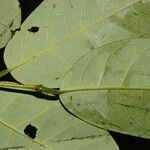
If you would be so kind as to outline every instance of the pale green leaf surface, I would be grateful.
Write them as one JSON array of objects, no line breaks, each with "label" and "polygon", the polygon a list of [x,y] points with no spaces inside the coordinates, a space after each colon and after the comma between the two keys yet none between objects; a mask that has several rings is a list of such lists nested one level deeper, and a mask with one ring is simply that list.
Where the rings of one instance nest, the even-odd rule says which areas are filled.
[{"label": "pale green leaf surface", "polygon": [[[143,7],[150,4],[140,2],[137,0],[108,0],[106,1],[102,0],[96,1],[98,0],[78,0],[74,1],[68,0],[45,0],[31,15],[24,23],[21,28],[21,31],[16,33],[14,37],[10,42],[7,47],[5,53],[5,61],[9,71],[12,71],[13,76],[20,82],[25,83],[30,83],[43,84],[49,87],[59,87],[62,77],[66,72],[77,60],[95,48],[101,46],[106,45],[112,42],[128,38],[140,37],[145,35],[145,31],[138,29],[144,24],[139,24],[138,22],[142,18],[144,21],[149,23],[149,19],[144,20],[148,14],[142,15],[142,12],[139,11],[139,7]],[[137,22],[135,26],[136,31],[129,30],[124,24],[128,24],[132,20],[138,21]],[[39,27],[39,32],[33,33],[27,30],[34,26]],[[141,14],[138,15],[132,15],[133,13],[131,8],[136,8],[134,9]],[[124,16],[121,14],[125,12],[127,13]],[[130,21],[127,19],[129,14],[130,17]]]},{"label": "pale green leaf surface", "polygon": [[0,48],[4,47],[8,42],[14,33],[15,29],[19,28],[21,23],[21,13],[18,0],[0,0]]},{"label": "pale green leaf surface", "polygon": [[[13,76],[20,82],[25,83],[30,83],[43,84],[49,87],[59,87],[63,76],[73,65],[78,60],[82,60],[87,53],[89,53],[99,47],[102,48],[108,45],[108,46],[111,51],[111,42],[116,48],[116,42],[120,49],[126,45],[123,41],[123,39],[141,38],[149,38],[149,7],[150,5],[148,0],[141,1],[135,0],[115,0],[117,1],[109,0],[105,1],[101,0],[86,1],[78,0],[74,1],[64,0],[55,0],[51,1],[45,0],[31,15],[23,24],[20,32],[17,33],[7,46],[5,53],[5,62],[8,67],[8,71],[12,71]],[[129,133],[132,129],[126,128],[122,130],[116,125],[115,127],[111,126],[114,122],[105,128],[127,133],[135,135],[139,135],[138,132],[133,131]],[[92,81],[97,82],[97,79],[101,82],[100,78],[99,78],[92,78],[99,74],[93,72],[89,81],[83,81],[88,85],[96,86]],[[101,118],[103,122],[107,122],[102,115],[98,121],[99,121],[98,125],[93,122],[94,118],[93,116],[92,124],[102,127]],[[33,26],[39,27],[39,31],[35,33],[27,31]],[[111,80],[110,85],[113,83],[119,85],[119,77],[114,75],[115,81]],[[70,83],[75,81],[70,82],[68,78],[68,81],[62,89],[69,88],[70,90]],[[102,59],[103,63],[100,69],[104,69],[107,55]],[[148,137],[150,133],[143,133],[146,130],[142,130],[141,133],[143,137]],[[135,49],[133,50],[136,54],[131,55],[131,58],[137,56],[135,51],[137,42],[133,44]],[[105,84],[110,81],[109,76],[105,76]],[[76,76],[75,80],[77,85],[79,83]],[[68,104],[65,100],[68,98],[68,94],[63,94],[67,96],[64,101]],[[124,69],[128,68],[129,63],[128,62]],[[145,48],[145,44],[138,47]],[[82,70],[85,67],[81,65],[80,69]],[[114,68],[121,67],[117,64]],[[88,115],[86,115],[82,118],[87,121],[84,117]],[[132,64],[132,60],[128,61]],[[91,68],[92,72],[95,68]],[[105,115],[105,109],[101,109],[103,110]],[[76,111],[75,114],[80,112]],[[100,71],[98,67],[97,71]]]},{"label": "pale green leaf surface", "polygon": [[[46,100],[34,97],[34,96],[18,93],[7,92],[1,90],[0,93],[1,97],[0,98],[0,150],[7,149],[12,149],[33,150],[119,150],[116,144],[113,140],[109,133],[105,130],[99,129],[88,124],[67,113],[61,105],[59,101]],[[25,127],[29,124],[35,126],[38,130],[37,131],[36,139],[32,139],[27,136],[25,136],[24,131]]]},{"label": "pale green leaf surface", "polygon": [[80,118],[96,126],[107,129],[146,138],[150,138],[150,73],[149,60],[150,62],[150,39],[135,39],[133,40],[126,40],[115,42],[106,46],[98,48],[94,51],[88,54],[78,61],[68,72],[65,76],[61,85],[61,89],[67,92],[61,95],[61,100],[67,109]]}]

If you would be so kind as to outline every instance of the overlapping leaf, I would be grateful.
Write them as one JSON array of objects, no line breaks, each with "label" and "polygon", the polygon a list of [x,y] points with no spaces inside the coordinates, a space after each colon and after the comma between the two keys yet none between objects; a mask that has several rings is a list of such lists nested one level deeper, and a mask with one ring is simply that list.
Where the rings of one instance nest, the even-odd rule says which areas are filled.
[{"label": "overlapping leaf", "polygon": [[[115,143],[107,131],[94,127],[83,122],[67,113],[58,101],[53,101],[47,98],[47,100],[34,97],[34,96],[19,93],[15,93],[8,91],[0,91],[1,98],[0,99],[0,134],[1,132],[0,139],[0,149],[15,149],[30,150],[28,149],[37,150],[92,150],[90,149],[97,150],[116,150],[118,149]],[[30,138],[24,134],[24,128],[29,124],[36,127],[37,131],[35,139]]]},{"label": "overlapping leaf", "polygon": [[1,0],[0,3],[0,48],[4,47],[8,42],[14,33],[16,29],[20,27],[21,19],[21,14],[18,0]]},{"label": "overlapping leaf", "polygon": [[[150,13],[149,12],[150,4],[148,0],[139,1],[141,0],[115,0],[117,1],[109,0],[104,1],[102,0],[89,0],[85,1],[79,0],[74,1],[66,0],[45,0],[40,6],[25,22],[21,27],[21,31],[17,33],[8,45],[5,52],[5,62],[8,67],[7,71],[11,71],[12,75],[20,82],[24,83],[30,83],[43,84],[49,87],[60,87],[60,83],[63,77],[70,68],[74,68],[74,70],[70,70],[63,80],[61,87],[62,90],[70,90],[73,88],[94,88],[98,85],[113,86],[120,86],[122,78],[127,76],[121,70],[127,71],[132,66],[132,59],[142,55],[142,50],[147,57],[150,56],[146,52],[146,48],[149,48],[149,42],[143,38],[149,38],[149,26],[150,22],[149,17]],[[121,132],[144,137],[149,137],[149,122],[144,117],[144,115],[149,117],[149,104],[146,98],[148,98],[148,91],[145,95],[145,90],[141,90],[138,93],[133,91],[122,91],[118,90],[114,92],[110,90],[103,91],[97,90],[95,91],[74,92],[61,95],[61,98],[66,107],[76,115],[86,121],[97,126]],[[110,56],[113,67],[108,65],[106,74],[98,75],[105,69],[108,55],[114,52],[114,57]],[[80,74],[86,65],[88,78]],[[123,55],[115,54],[115,51],[122,52]],[[129,40],[133,38],[138,38],[142,41],[134,40]],[[142,84],[145,88],[147,79],[143,78],[146,81]],[[139,93],[141,93],[139,102],[137,97]],[[116,74],[113,69],[120,70]],[[127,80],[131,80],[135,81],[133,77]],[[31,29],[37,28],[35,32]],[[78,61],[78,62],[74,67],[73,64]],[[108,76],[111,72],[113,76]],[[89,62],[90,70],[87,64]],[[148,58],[144,60],[148,62]],[[75,82],[77,84],[70,85]],[[124,87],[128,87],[127,83]],[[100,78],[103,77],[104,81]]]},{"label": "overlapping leaf", "polygon": [[[118,19],[116,22],[117,15],[121,16],[120,13],[124,13],[124,11],[130,14],[132,13],[131,8],[140,5],[145,5],[137,0],[119,0],[115,1],[111,0],[103,1],[105,0],[92,0],[78,0],[74,1],[66,0],[45,0],[33,13],[24,23],[21,28],[21,31],[17,33],[8,45],[5,52],[5,61],[9,69],[7,70],[13,70],[12,73],[16,79],[20,82],[25,83],[36,83],[43,84],[49,87],[59,87],[62,77],[71,66],[81,57],[87,53],[95,48],[109,43],[115,41],[126,38],[136,37],[138,36],[137,32],[140,32],[138,28],[136,33],[131,30],[130,31],[120,25],[118,21],[123,22]],[[33,27],[36,27],[37,32],[32,32]],[[136,19],[134,15],[131,19]],[[142,30],[140,35],[144,33]]]},{"label": "overlapping leaf", "polygon": [[124,133],[138,136],[148,138],[150,138],[150,100],[149,102],[150,94],[150,70],[149,66],[150,56],[150,39],[135,39],[133,40],[126,40],[115,42],[106,46],[101,47],[90,53],[77,62],[70,70],[65,76],[62,85],[61,90],[67,91],[67,93],[61,95],[61,99],[67,109],[82,119],[94,125],[107,129],[117,131]]}]

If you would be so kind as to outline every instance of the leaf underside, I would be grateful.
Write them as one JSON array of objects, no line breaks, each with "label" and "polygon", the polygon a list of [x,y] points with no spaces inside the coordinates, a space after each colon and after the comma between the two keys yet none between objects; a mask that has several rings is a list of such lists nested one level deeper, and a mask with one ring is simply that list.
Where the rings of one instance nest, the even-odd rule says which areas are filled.
[{"label": "leaf underside", "polygon": [[[5,63],[15,79],[22,83],[42,84],[51,88],[61,88],[61,90],[66,90],[86,88],[98,88],[102,86],[109,87],[146,87],[149,89],[149,70],[148,66],[149,62],[150,31],[149,27],[150,23],[149,15],[150,17],[150,0],[123,0],[106,0],[108,1],[100,0],[87,1],[79,0],[74,1],[66,0],[45,0],[31,15],[23,24],[20,31],[16,33],[12,40],[8,44],[5,51]],[[149,117],[149,111],[150,107],[149,98],[149,90],[140,90],[136,91],[132,90],[95,90],[68,92],[60,96],[62,102],[68,110],[78,117],[87,122],[98,127],[116,131],[123,133],[139,136],[146,138],[150,138]],[[43,104],[46,108],[48,104],[44,105],[42,100],[41,104],[36,100],[31,107]],[[39,27],[39,31],[34,33],[30,31],[32,27]],[[40,126],[43,130],[46,125],[42,124]],[[44,130],[42,134],[49,134]],[[45,109],[39,106],[40,111]],[[28,112],[26,106],[24,112]],[[50,117],[42,117],[45,119]],[[41,120],[37,122],[41,124]],[[104,143],[105,147],[108,144]]]},{"label": "leaf underside", "polygon": [[2,48],[6,45],[13,35],[15,31],[15,30],[19,28],[21,23],[21,14],[18,0],[1,0],[0,3],[0,48]]},{"label": "leaf underside", "polygon": [[[120,27],[120,23],[115,20],[121,12],[128,11],[126,12],[133,13],[131,7],[141,4],[143,7],[143,4],[137,0],[127,1],[129,0],[117,0],[115,4],[113,0],[104,1],[90,0],[86,1],[80,0],[73,1],[67,0],[54,0],[52,1],[46,0],[39,6],[23,24],[21,28],[21,31],[16,33],[14,37],[9,43],[6,48],[4,58],[5,56],[5,62],[9,70],[17,81],[24,83],[29,83],[42,84],[51,88],[59,88],[61,80],[64,75],[72,66],[75,62],[89,52],[100,46],[106,45],[112,42],[128,38],[138,37],[146,34],[145,31],[140,31],[141,33],[136,32],[127,30],[125,27]],[[28,31],[33,27],[39,27],[39,32],[33,33]],[[134,15],[131,19],[135,19]],[[39,18],[39,11],[41,16]],[[142,18],[138,18],[139,20]]]},{"label": "leaf underside", "polygon": [[[30,150],[28,149],[37,150],[92,150],[90,149],[97,150],[119,150],[109,133],[105,130],[99,129],[87,124],[72,116],[64,110],[59,101],[53,101],[47,97],[47,100],[41,98],[37,98],[31,95],[22,93],[13,93],[9,91],[2,91],[1,89],[0,93],[1,97],[0,104],[0,134],[1,132],[0,139],[0,149],[15,149]],[[36,127],[37,131],[35,138],[36,139],[32,139],[25,135],[24,131],[25,127],[30,124]]]},{"label": "leaf underside", "polygon": [[[148,138],[150,138],[150,103],[149,99],[150,95],[150,69],[148,64],[150,59],[150,39],[135,39],[133,40],[125,40],[113,43],[106,46],[98,49],[88,54],[76,63],[68,72],[65,76],[62,82],[61,90],[71,91],[61,95],[61,99],[66,108],[74,114],[80,118],[96,126],[111,130],[118,131],[124,133],[138,136]],[[105,90],[101,90],[104,86]],[[124,88],[125,90],[120,89]]]}]

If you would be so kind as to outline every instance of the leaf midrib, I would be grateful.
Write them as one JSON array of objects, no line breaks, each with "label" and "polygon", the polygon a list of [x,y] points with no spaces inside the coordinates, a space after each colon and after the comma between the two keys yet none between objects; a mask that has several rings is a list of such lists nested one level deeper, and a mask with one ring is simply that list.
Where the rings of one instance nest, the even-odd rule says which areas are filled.
[{"label": "leaf midrib", "polygon": [[100,90],[98,91],[111,90],[117,90],[115,91],[120,90],[127,90],[132,91],[145,90],[150,91],[150,87],[135,87],[137,86],[133,87],[127,87],[115,86],[117,87],[113,86],[114,87],[107,86],[109,87],[105,86],[106,87],[102,86],[104,87],[92,87],[88,88],[86,87],[76,88],[72,88],[60,90],[60,94],[68,93],[73,92],[89,91],[93,91]]}]

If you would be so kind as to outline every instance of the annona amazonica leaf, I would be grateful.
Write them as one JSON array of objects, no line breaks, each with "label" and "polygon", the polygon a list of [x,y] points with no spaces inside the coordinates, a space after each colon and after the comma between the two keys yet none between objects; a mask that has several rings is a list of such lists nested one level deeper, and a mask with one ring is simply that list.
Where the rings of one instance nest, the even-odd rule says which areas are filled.
[{"label": "annona amazonica leaf", "polygon": [[[124,50],[129,50],[122,48],[130,43],[133,47],[128,56],[124,52],[127,59],[131,59],[126,65],[125,69],[130,68],[131,60],[137,56],[140,50],[136,51],[138,47],[144,50],[149,42],[140,45],[141,41],[136,42],[135,43],[130,39],[138,38],[144,41],[144,39],[149,38],[149,26],[150,22],[149,17],[149,9],[150,5],[149,0],[116,0],[118,1],[110,0],[105,1],[103,0],[94,0],[92,1],[88,0],[84,1],[80,0],[73,1],[63,0],[53,0],[51,1],[45,0],[32,14],[24,23],[21,28],[21,31],[17,33],[7,46],[5,53],[5,60],[9,72],[10,70],[12,74],[19,82],[26,83],[30,83],[43,84],[49,87],[60,87],[60,83],[63,77],[70,68],[72,68],[77,60],[82,62],[83,58],[92,54],[100,48],[107,47],[108,51],[114,50],[116,48]],[[148,124],[143,128],[137,125],[137,128],[131,127],[132,129],[125,126],[129,126],[127,116],[122,130],[118,127],[124,123],[112,115],[112,123],[108,125],[101,125],[101,121],[106,124],[108,123],[103,116],[99,117],[97,124],[92,120],[85,118],[89,112],[88,109],[84,117],[78,116],[79,111],[73,112],[79,117],[97,126],[129,134],[145,137],[149,137],[149,133],[147,129]],[[116,80],[110,82],[109,77],[105,76],[105,84],[111,85],[113,83],[119,85],[120,78],[116,75],[112,73],[113,77],[116,77]],[[61,85],[61,89],[70,89],[71,87],[70,80],[70,75],[66,75],[65,79],[67,83]],[[91,82],[85,81],[88,87],[92,84],[95,88],[95,83],[100,77],[92,79],[93,73],[90,77]],[[102,64],[101,68],[96,68],[97,72],[105,68],[106,56],[103,59],[103,54],[101,62],[95,61]],[[62,98],[65,105],[68,105],[69,101],[66,95],[71,93],[62,94]],[[142,115],[138,121],[136,118],[132,117],[134,124],[137,120],[137,124],[141,123]],[[115,70],[118,67],[123,67],[118,64],[113,63]],[[75,77],[76,84],[75,88],[79,84],[79,80]],[[118,114],[121,114],[125,112],[118,110]],[[142,108],[149,107],[149,106],[145,104],[147,100]],[[115,98],[111,94],[110,101]],[[107,93],[111,93],[110,89],[109,92],[106,91],[106,97],[108,98]],[[127,60],[123,59],[121,63],[124,67],[123,62]],[[116,125],[117,121],[120,121],[120,125]],[[81,64],[80,69],[86,69],[81,67],[85,64]],[[107,114],[104,107],[102,111]],[[111,67],[106,69],[111,72]],[[90,95],[96,96],[89,91]],[[94,68],[99,66],[92,66],[94,71]],[[125,111],[129,112],[125,106]],[[141,75],[141,79],[140,84],[143,80]],[[115,55],[119,61],[118,55]],[[101,105],[94,103],[99,107]],[[136,98],[134,98],[136,102],[138,102]],[[68,109],[71,109],[71,104]],[[141,128],[141,131],[136,130]],[[143,115],[146,113],[139,113]],[[77,93],[76,91],[71,94]],[[89,108],[92,109],[93,105]],[[114,43],[114,47],[110,47],[113,45]],[[148,68],[148,65],[144,66]],[[95,116],[97,120],[97,115],[95,115]],[[111,126],[115,124],[115,127]],[[80,75],[83,75],[79,72]],[[128,85],[126,85],[127,89]]]},{"label": "annona amazonica leaf", "polygon": [[20,27],[21,19],[21,14],[18,0],[0,0],[0,48],[4,47],[8,42],[13,35],[16,29],[18,29]]},{"label": "annona amazonica leaf", "polygon": [[102,128],[132,135],[146,138],[150,138],[150,69],[149,65],[150,59],[150,39],[133,39],[131,40],[124,40],[112,43],[102,47],[98,48],[92,52],[86,55],[75,64],[66,74],[62,82],[61,86],[61,90],[65,92],[67,93],[61,94],[61,100],[66,108],[71,112],[80,118],[94,125]]},{"label": "annona amazonica leaf", "polygon": [[[144,7],[149,14],[149,7],[149,3],[144,1],[134,0],[98,0],[85,0],[77,0],[73,1],[67,0],[45,0],[31,15],[23,24],[20,32],[17,32],[13,39],[9,43],[5,51],[5,62],[8,68],[8,71],[12,71],[12,73],[16,80],[23,83],[30,83],[43,84],[49,87],[59,87],[62,77],[66,72],[76,61],[87,53],[94,50],[94,48],[104,45],[106,45],[112,42],[124,39],[136,37],[145,37],[146,28],[142,30],[139,28],[145,26],[146,23],[149,24],[148,14],[143,13],[140,9]],[[134,20],[134,30],[133,27],[129,30],[132,20]],[[138,15],[135,14],[135,11],[140,14]],[[143,20],[140,24],[139,22],[142,18]]]},{"label": "annona amazonica leaf", "polygon": [[19,92],[14,93],[8,90],[4,92],[1,88],[0,93],[0,150],[12,149],[33,150],[119,150],[116,144],[113,140],[109,133],[105,130],[99,129],[88,124],[72,116],[64,110],[59,101],[55,101],[48,97],[44,99],[33,96],[28,94],[28,95],[21,93],[17,93]]}]

